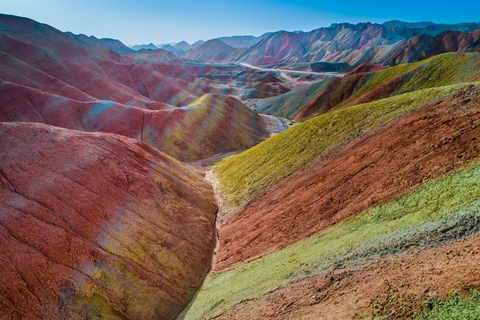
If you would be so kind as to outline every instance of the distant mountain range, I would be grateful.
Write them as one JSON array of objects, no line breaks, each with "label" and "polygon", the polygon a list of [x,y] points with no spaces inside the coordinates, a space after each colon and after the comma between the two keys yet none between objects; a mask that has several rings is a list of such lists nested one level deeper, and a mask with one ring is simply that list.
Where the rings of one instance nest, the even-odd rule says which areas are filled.
[{"label": "distant mountain range", "polygon": [[155,49],[160,48],[171,52],[181,57],[187,52],[196,48],[206,42],[213,40],[218,40],[236,49],[248,48],[254,45],[265,38],[273,33],[267,33],[263,35],[258,37],[249,35],[241,36],[220,37],[206,41],[200,40],[190,45],[187,41],[183,41],[176,43],[165,43],[154,45],[153,43],[147,44],[134,45],[129,47],[135,51],[143,49]]},{"label": "distant mountain range", "polygon": [[422,23],[413,26],[422,28],[410,29],[406,23],[392,21],[381,25],[368,23],[351,24],[347,23],[338,24],[304,33],[276,32],[251,47],[237,50],[231,53],[224,61],[246,62],[257,65],[266,65],[280,63],[292,63],[322,61],[327,62],[346,62],[352,65],[358,65],[364,63],[372,63],[388,65],[417,61],[441,53],[460,50],[465,51],[474,50],[470,47],[480,36],[480,31],[474,31],[480,28],[480,24],[475,23],[451,25],[450,26]]},{"label": "distant mountain range", "polygon": [[192,45],[184,41],[177,43],[154,45],[153,44],[132,46],[133,50],[161,48],[173,53],[177,56],[199,61],[218,62],[246,62],[257,65],[267,65],[283,63],[320,62],[345,62],[355,66],[364,63],[373,63],[387,65],[395,65],[400,63],[413,62],[430,57],[437,54],[455,51],[476,51],[480,45],[479,39],[480,35],[480,23],[438,24],[431,22],[405,22],[393,20],[382,24],[362,23],[355,24],[345,23],[333,24],[328,27],[316,29],[309,32],[297,31],[293,32],[281,31],[267,33],[259,37],[249,36],[242,36],[222,37],[206,41],[199,41]]}]

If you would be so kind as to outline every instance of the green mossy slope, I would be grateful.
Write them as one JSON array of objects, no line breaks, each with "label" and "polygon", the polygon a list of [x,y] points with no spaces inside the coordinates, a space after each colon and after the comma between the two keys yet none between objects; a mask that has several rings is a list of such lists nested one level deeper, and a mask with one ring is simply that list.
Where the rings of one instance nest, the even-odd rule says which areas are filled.
[{"label": "green mossy slope", "polygon": [[240,154],[225,159],[215,166],[214,170],[219,183],[219,188],[225,207],[225,213],[230,213],[255,198],[269,188],[295,173],[303,169],[309,164],[325,155],[330,151],[353,139],[366,134],[387,124],[408,112],[439,98],[455,92],[471,84],[458,85],[422,90],[372,102],[328,113],[304,122],[285,131]]},{"label": "green mossy slope", "polygon": [[349,98],[338,105],[337,108],[345,105],[360,97],[366,93],[379,87],[395,78],[402,77],[389,92],[390,96],[428,88],[446,86],[467,81],[474,81],[479,79],[480,67],[480,55],[475,53],[446,53],[415,63],[400,65],[373,73],[368,81],[357,91]]},{"label": "green mossy slope", "polygon": [[318,274],[327,272],[342,265],[351,265],[382,254],[428,244],[441,243],[476,234],[480,231],[477,222],[480,217],[480,164],[477,160],[474,164],[452,175],[422,185],[397,201],[375,208],[345,223],[331,228],[282,250],[242,265],[219,272],[210,273],[187,313],[185,319],[200,319],[214,315],[246,299],[252,299],[291,282]]},{"label": "green mossy slope", "polygon": [[480,291],[476,290],[472,290],[470,297],[463,297],[456,294],[446,298],[437,298],[429,299],[425,304],[424,310],[414,318],[419,320],[442,319],[478,319],[480,316]]}]

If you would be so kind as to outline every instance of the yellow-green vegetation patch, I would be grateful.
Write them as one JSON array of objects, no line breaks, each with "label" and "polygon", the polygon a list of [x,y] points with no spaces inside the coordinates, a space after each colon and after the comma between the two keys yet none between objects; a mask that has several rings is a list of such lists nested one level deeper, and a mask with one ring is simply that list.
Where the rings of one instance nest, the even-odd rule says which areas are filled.
[{"label": "yellow-green vegetation patch", "polygon": [[326,153],[348,141],[381,127],[411,111],[436,99],[458,91],[469,84],[458,85],[422,90],[347,108],[322,115],[297,125],[275,136],[240,154],[225,159],[214,167],[215,174],[219,182],[219,190],[225,206],[225,213],[233,212],[237,208],[245,204],[256,197],[267,189],[302,169]]},{"label": "yellow-green vegetation patch", "polygon": [[475,53],[463,54],[451,53],[447,53],[430,58],[417,70],[409,82],[401,89],[400,93],[408,92],[420,89],[434,87],[445,86],[466,81],[470,81],[475,80],[476,75],[480,72],[480,55]]},{"label": "yellow-green vegetation patch", "polygon": [[165,142],[162,150],[169,154],[183,161],[194,161],[216,153],[244,149],[259,142],[261,134],[257,125],[257,115],[240,102],[220,94],[205,94],[187,106],[173,110],[171,116],[177,120],[161,135]]},{"label": "yellow-green vegetation patch", "polygon": [[[92,297],[86,298],[81,297],[78,302],[82,309],[88,309],[92,310],[94,314],[101,315],[101,318],[105,320],[121,320],[125,317],[119,313],[112,308],[110,303],[102,296],[95,293]],[[79,311],[80,315],[81,313],[80,309]]]},{"label": "yellow-green vegetation patch", "polygon": [[[201,319],[208,316],[212,316],[246,299],[252,299],[294,281],[310,276],[326,272],[347,261],[354,263],[362,258],[362,252],[370,252],[370,259],[373,252],[383,253],[382,248],[399,248],[405,250],[410,246],[411,238],[422,232],[423,245],[435,243],[435,231],[440,230],[437,241],[441,243],[452,228],[458,227],[464,237],[480,232],[476,222],[480,217],[480,161],[456,173],[435,181],[424,184],[398,200],[388,204],[371,209],[364,214],[342,224],[323,231],[311,237],[277,252],[228,270],[210,273],[187,313],[185,319]],[[458,230],[451,233],[451,241],[459,236]],[[467,221],[473,221],[470,227],[463,231]]]},{"label": "yellow-green vegetation patch", "polygon": [[[369,91],[376,88],[381,85],[401,75],[413,70],[424,64],[429,60],[413,63],[403,64],[385,69],[377,72],[373,73],[371,78],[354,94],[348,99],[342,102],[339,106],[344,105],[353,100],[359,97]],[[420,87],[416,90],[421,89]],[[345,81],[345,79],[342,80]]]},{"label": "yellow-green vegetation patch", "polygon": [[469,297],[463,297],[456,294],[446,298],[432,298],[427,300],[421,313],[420,313],[414,318],[419,320],[440,319],[480,319],[480,291],[476,290],[472,290]]},{"label": "yellow-green vegetation patch", "polygon": [[[360,97],[364,94],[397,77],[404,75],[407,77],[408,81],[392,94],[398,94],[415,91],[428,88],[452,85],[457,83],[477,80],[476,77],[480,71],[480,56],[476,53],[445,53],[447,54],[438,55],[416,63],[404,64],[393,67],[373,73],[371,78],[356,92],[350,97],[334,108],[339,108]],[[346,77],[343,82],[348,81]]]}]

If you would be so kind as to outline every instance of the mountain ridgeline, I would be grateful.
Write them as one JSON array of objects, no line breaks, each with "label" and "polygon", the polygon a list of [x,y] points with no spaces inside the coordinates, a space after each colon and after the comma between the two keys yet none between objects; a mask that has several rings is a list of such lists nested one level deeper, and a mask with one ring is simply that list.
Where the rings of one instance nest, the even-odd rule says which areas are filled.
[{"label": "mountain ridgeline", "polygon": [[180,56],[199,61],[222,62],[244,62],[262,66],[283,63],[291,64],[305,62],[342,62],[357,66],[363,63],[381,64],[390,66],[399,64],[419,61],[441,53],[462,51],[469,52],[478,50],[478,43],[480,36],[480,23],[438,24],[431,22],[407,23],[399,21],[390,21],[382,24],[363,23],[355,24],[346,23],[334,24],[329,27],[316,29],[309,32],[291,32],[283,31],[268,33],[257,38],[249,36],[227,37],[219,38],[207,41],[208,45],[185,46],[184,41],[182,48],[170,51]]}]

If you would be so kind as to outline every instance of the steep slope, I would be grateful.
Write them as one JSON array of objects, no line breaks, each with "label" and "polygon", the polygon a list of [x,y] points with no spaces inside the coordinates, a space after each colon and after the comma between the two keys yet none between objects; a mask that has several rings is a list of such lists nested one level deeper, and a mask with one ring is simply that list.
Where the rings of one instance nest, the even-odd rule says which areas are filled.
[{"label": "steep slope", "polygon": [[364,23],[354,25],[345,23],[330,26],[332,27],[318,29],[305,33],[292,33],[283,31],[274,33],[257,44],[247,49],[238,52],[232,59],[239,61],[245,61],[257,65],[265,65],[279,63],[291,63],[321,61],[334,62],[346,62],[352,65],[371,61],[366,61],[366,59],[372,59],[376,53],[372,52],[373,47],[377,47],[390,46],[404,38],[389,32],[386,28],[376,24]]},{"label": "steep slope", "polygon": [[[356,127],[348,142],[324,151],[309,167],[290,165],[297,174],[268,190],[268,184],[262,183],[263,192],[259,198],[250,192],[248,204],[233,215],[225,217],[220,227],[220,245],[216,257],[215,272],[209,274],[201,290],[185,313],[185,319],[212,317],[224,319],[281,318],[363,318],[375,315],[400,318],[417,315],[427,297],[444,297],[454,290],[465,293],[469,288],[479,286],[480,280],[473,261],[477,259],[479,204],[479,168],[480,145],[477,137],[480,132],[479,86],[468,84],[439,89],[430,89],[353,107],[326,114],[296,126],[239,155],[224,160],[215,167],[219,189],[227,201],[233,189],[225,189],[225,173],[242,175],[244,159],[257,166],[251,170],[270,176],[275,165],[277,175],[285,170],[276,155],[288,160],[312,153],[312,147],[318,139],[331,144],[347,127]],[[395,110],[397,121],[390,120],[366,133],[361,127],[364,122],[369,126],[386,112],[385,107]],[[280,140],[294,147],[294,157],[279,145]],[[305,125],[325,119],[310,131]],[[455,264],[455,276],[444,282],[452,268]],[[247,187],[255,183],[255,176],[250,173]],[[267,146],[275,143],[275,153]],[[265,150],[265,158],[256,158]],[[312,139],[306,139],[306,132],[310,132]],[[339,303],[345,304],[339,312]]]},{"label": "steep slope", "polygon": [[374,73],[346,77],[330,87],[306,104],[294,118],[298,120],[307,117],[315,112],[324,113],[333,107],[338,108],[372,101],[395,95],[426,88],[449,85],[464,82],[480,80],[480,57],[479,53],[469,54],[460,54],[450,53],[436,56],[418,63],[401,65]]},{"label": "steep slope", "polygon": [[[252,47],[236,49],[217,39],[189,46],[190,61],[162,49],[118,52],[126,48],[114,40],[67,34],[30,20],[0,14],[0,206],[0,318],[105,319],[173,319],[183,310],[180,319],[347,318],[418,318],[456,299],[452,292],[462,294],[461,303],[476,304],[480,282],[478,269],[480,220],[480,53],[475,53],[480,35],[473,24],[458,24],[455,32],[431,23],[339,24],[309,32],[279,32],[266,35]],[[257,113],[226,93],[243,99],[275,96],[296,87],[285,82],[314,82],[310,70],[354,70],[344,77],[327,79],[274,98],[250,101],[250,108],[303,121],[288,129],[287,120]],[[298,76],[234,63],[206,63],[202,61],[246,61],[306,71]],[[204,174],[177,160],[214,168]]]},{"label": "steep slope", "polygon": [[287,62],[291,63],[298,62],[295,57],[306,55],[306,49],[301,41],[301,35],[296,33],[292,33],[281,31],[272,34],[255,45],[245,49],[232,53],[228,59],[230,61],[246,61],[254,64],[255,65],[269,65],[279,63]]},{"label": "steep slope", "polygon": [[351,140],[374,131],[429,102],[457,91],[470,84],[459,85],[421,90],[343,109],[325,114],[299,124],[236,156],[224,160],[215,167],[220,185],[220,191],[224,193],[223,199],[226,213],[232,213],[257,197],[273,186],[306,167],[314,161],[326,156],[331,152]]},{"label": "steep slope", "polygon": [[[76,130],[116,133],[143,141],[181,160],[193,161],[220,153],[241,150],[252,146],[270,135],[270,130],[276,132],[285,126],[274,126],[275,120],[265,124],[262,118],[234,99],[222,95],[204,96],[208,92],[220,92],[224,90],[211,87],[212,80],[198,76],[221,73],[221,68],[188,63],[161,49],[121,55],[101,46],[93,39],[65,34],[55,29],[28,19],[0,14],[0,60],[3,64],[0,73],[1,106],[0,111],[2,121],[34,121]],[[260,93],[264,91],[274,95],[277,89],[285,93],[286,88],[262,83],[263,87],[258,89]],[[189,104],[203,97],[195,106]],[[99,45],[90,45],[92,41]],[[174,110],[174,106],[182,106]]]},{"label": "steep slope", "polygon": [[345,76],[349,76],[354,74],[358,74],[368,72],[375,72],[383,70],[387,68],[387,67],[380,65],[370,64],[366,63],[360,65],[345,75]]},{"label": "steep slope", "polygon": [[[420,183],[445,174],[460,167],[480,154],[480,147],[475,141],[471,141],[480,131],[480,120],[478,107],[473,101],[463,105],[461,110],[453,108],[459,99],[467,100],[468,96],[475,96],[479,90],[461,94],[430,105],[406,117],[386,130],[344,147],[344,150],[324,161],[310,167],[305,171],[248,205],[234,217],[227,220],[220,233],[220,248],[216,260],[216,268],[220,269],[243,260],[295,242],[338,222],[343,221],[368,209],[391,201],[392,197],[403,194]],[[442,139],[443,143],[438,143],[438,139]]]},{"label": "steep slope", "polygon": [[[199,83],[194,75],[183,77],[182,67],[178,65],[179,59],[174,55],[160,49],[144,54],[131,53],[127,56],[118,54],[106,48],[94,40],[80,36],[74,36],[63,33],[53,28],[28,19],[0,14],[0,37],[1,41],[0,50],[2,54],[10,55],[18,60],[12,68],[18,68],[20,63],[36,69],[41,73],[57,79],[64,83],[77,89],[96,99],[114,101],[118,103],[145,108],[150,103],[154,101],[176,105],[186,105],[205,93],[204,87],[210,90],[207,84]],[[53,84],[48,87],[41,85],[46,82],[41,79],[30,78],[31,72],[28,76],[18,72],[6,74],[1,70],[0,79],[25,85],[29,82],[35,82],[34,88],[60,95],[63,88],[53,89]],[[161,73],[152,66],[144,63],[146,58],[155,63],[170,64],[170,68],[163,68]]]},{"label": "steep slope", "polygon": [[114,319],[171,319],[175,317],[203,279],[209,267],[215,239],[214,222],[216,206],[212,190],[199,173],[141,142],[115,135],[99,133],[85,133],[37,124],[16,124],[0,123],[0,130],[0,182],[0,200],[2,211],[0,218],[0,318],[15,318],[82,319],[91,318]]},{"label": "steep slope", "polygon": [[[283,130],[282,124],[272,127],[264,121],[262,117],[248,109],[245,105],[233,98],[220,94],[216,95],[205,95],[186,107],[163,111],[168,114],[164,116],[160,112],[156,112],[152,117],[144,134],[148,143],[154,145],[161,145],[160,149],[183,161],[192,161],[209,157],[216,154],[246,149],[257,144],[269,136],[271,132],[277,132]],[[164,134],[159,134],[155,125],[156,122],[165,127]]]},{"label": "steep slope", "polygon": [[307,32],[289,32],[281,31],[273,33],[258,43],[250,47],[232,52],[225,61],[236,61],[247,62],[254,65],[267,65],[284,63],[291,64],[305,62],[345,62],[355,66],[365,63],[392,65],[418,61],[440,53],[470,50],[469,46],[478,40],[479,35],[475,28],[479,24],[461,25],[440,26],[427,34],[422,33],[423,29],[414,29],[367,23],[352,24],[341,23]]},{"label": "steep slope", "polygon": [[[122,63],[118,61],[106,59],[94,59],[88,54],[84,56],[77,62],[70,59],[69,53],[63,52],[59,53],[47,50],[43,47],[34,46],[6,36],[1,37],[2,43],[1,49],[4,53],[12,56],[33,67],[78,89],[95,98],[103,100],[111,100],[121,103],[143,107],[150,101],[156,101],[174,104],[189,103],[197,97],[195,89],[199,90],[199,95],[204,94],[201,88],[196,88],[191,83],[177,79],[173,79],[147,68],[141,67],[132,63]],[[5,76],[2,71],[0,75],[4,80],[12,81],[10,77]],[[94,62],[95,67],[91,66]]]},{"label": "steep slope", "polygon": [[386,65],[396,65],[402,63],[416,62],[439,54],[450,52],[467,52],[471,51],[471,45],[480,38],[480,29],[469,33],[454,31],[446,31],[436,36],[430,36],[423,34],[408,39],[389,52],[389,53],[381,62]]},{"label": "steep slope", "polygon": [[[0,52],[0,61],[2,65],[0,72],[2,80],[40,90],[48,93],[61,95],[67,98],[82,101],[92,101],[96,99],[73,86],[45,72],[40,70],[13,56],[4,52]],[[21,74],[18,70],[22,70]]]}]

